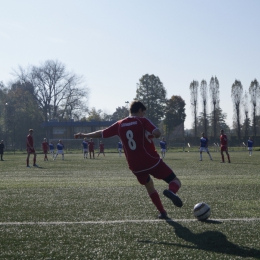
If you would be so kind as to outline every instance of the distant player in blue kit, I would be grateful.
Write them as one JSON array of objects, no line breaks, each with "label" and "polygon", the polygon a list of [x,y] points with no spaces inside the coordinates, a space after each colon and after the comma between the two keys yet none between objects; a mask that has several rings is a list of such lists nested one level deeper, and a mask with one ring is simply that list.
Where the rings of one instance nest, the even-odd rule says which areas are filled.
[{"label": "distant player in blue kit", "polygon": [[49,149],[50,153],[54,159],[54,146],[52,142],[50,142],[49,145]]},{"label": "distant player in blue kit", "polygon": [[84,159],[86,159],[88,154],[88,142],[86,138],[85,137],[82,143],[83,149]]},{"label": "distant player in blue kit", "polygon": [[121,141],[119,141],[118,144],[118,151],[120,158],[121,156],[123,146]]},{"label": "distant player in blue kit", "polygon": [[253,155],[252,154],[253,142],[253,139],[252,141],[250,136],[247,143],[248,144],[247,147],[248,145],[249,156]]},{"label": "distant player in blue kit", "polygon": [[200,145],[200,161],[202,161],[202,152],[207,152],[210,158],[211,161],[212,159],[212,158],[209,152],[208,147],[208,139],[209,138],[205,137],[204,131],[202,134],[201,132]]},{"label": "distant player in blue kit", "polygon": [[160,141],[161,153],[163,159],[165,156],[166,151],[167,147],[167,144],[164,138],[162,138],[162,140]]},{"label": "distant player in blue kit", "polygon": [[62,160],[64,160],[64,153],[63,149],[64,151],[64,146],[62,142],[62,140],[59,140],[58,144],[57,145],[57,151],[54,159],[53,159],[54,161],[57,157],[59,153],[60,154],[62,155]]}]

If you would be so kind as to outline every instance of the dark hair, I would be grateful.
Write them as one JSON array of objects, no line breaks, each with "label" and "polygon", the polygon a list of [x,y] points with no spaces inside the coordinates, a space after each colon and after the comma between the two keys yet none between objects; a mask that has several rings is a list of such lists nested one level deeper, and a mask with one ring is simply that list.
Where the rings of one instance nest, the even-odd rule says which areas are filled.
[{"label": "dark hair", "polygon": [[139,109],[141,109],[143,111],[147,110],[146,109],[146,108],[143,104],[142,102],[138,101],[133,101],[130,106],[130,113],[138,113]]}]

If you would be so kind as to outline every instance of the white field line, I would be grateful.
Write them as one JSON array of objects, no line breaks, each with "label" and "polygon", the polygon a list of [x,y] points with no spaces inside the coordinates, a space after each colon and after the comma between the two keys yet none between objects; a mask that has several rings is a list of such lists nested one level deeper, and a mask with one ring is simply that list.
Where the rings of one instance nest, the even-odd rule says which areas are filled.
[{"label": "white field line", "polygon": [[[162,222],[166,222],[164,221],[171,222],[194,222],[198,220],[194,219],[177,219],[161,220],[157,219],[153,220],[149,220],[125,220],[105,221],[89,221],[69,222],[62,221],[52,222],[54,221],[46,222],[0,222],[0,226],[22,225],[72,225],[79,224],[83,225],[96,224],[114,224],[135,223],[145,223]],[[221,222],[238,221],[236,222],[249,222],[260,221],[260,218],[231,218],[229,219],[210,219],[209,218],[208,223]]]}]

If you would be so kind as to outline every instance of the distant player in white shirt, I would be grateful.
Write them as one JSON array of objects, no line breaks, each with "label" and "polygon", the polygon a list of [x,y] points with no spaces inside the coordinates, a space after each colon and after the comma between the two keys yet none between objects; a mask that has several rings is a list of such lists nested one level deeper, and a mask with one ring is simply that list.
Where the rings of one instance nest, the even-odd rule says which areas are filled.
[{"label": "distant player in white shirt", "polygon": [[162,138],[162,140],[160,141],[161,153],[163,159],[165,156],[165,155],[167,148],[167,144],[164,138]]},{"label": "distant player in white shirt", "polygon": [[202,161],[202,152],[207,152],[210,158],[211,161],[212,159],[212,158],[209,152],[208,147],[208,138],[204,136],[206,135],[203,133],[201,133],[200,144],[200,161]]},{"label": "distant player in white shirt", "polygon": [[120,158],[121,156],[123,145],[121,141],[121,139],[118,143],[118,151]]},{"label": "distant player in white shirt", "polygon": [[64,160],[64,153],[63,148],[64,150],[64,144],[63,146],[62,140],[59,140],[59,141],[57,145],[57,151],[54,159],[53,159],[54,161],[57,157],[59,153],[60,154],[62,155],[62,160]]},{"label": "distant player in white shirt", "polygon": [[88,142],[86,138],[85,137],[82,143],[83,149],[84,159],[87,158],[88,152]]},{"label": "distant player in white shirt", "polygon": [[251,137],[249,137],[248,142],[247,141],[248,145],[249,156],[253,155],[252,154],[253,142],[253,140],[251,140]]}]

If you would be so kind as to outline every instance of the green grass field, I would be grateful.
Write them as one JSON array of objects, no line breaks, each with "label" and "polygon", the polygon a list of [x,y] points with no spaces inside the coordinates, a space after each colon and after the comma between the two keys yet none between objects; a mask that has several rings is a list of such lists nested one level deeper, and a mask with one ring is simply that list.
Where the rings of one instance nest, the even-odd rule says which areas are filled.
[{"label": "green grass field", "polygon": [[[203,152],[203,161],[199,162],[199,152],[167,152],[165,161],[182,181],[182,187],[178,193],[184,203],[183,208],[176,208],[162,193],[167,186],[163,181],[155,180],[155,185],[171,220],[157,220],[157,211],[147,195],[145,188],[140,185],[128,168],[124,157],[120,157],[115,153],[109,153],[94,160],[84,160],[82,154],[65,154],[65,161],[59,155],[56,161],[43,162],[43,154],[38,154],[37,163],[41,168],[25,168],[26,154],[4,154],[5,161],[0,161],[0,259],[204,259],[260,259],[260,152],[255,151],[250,158],[246,151],[230,152],[232,164],[220,164],[220,153],[212,152],[213,161],[210,161],[207,154]],[[211,206],[212,213],[210,219],[205,222],[196,221],[193,215],[193,206],[202,200]]]}]

